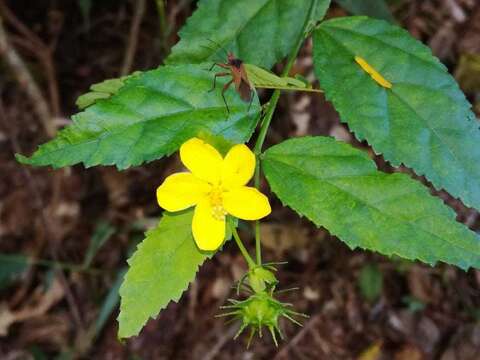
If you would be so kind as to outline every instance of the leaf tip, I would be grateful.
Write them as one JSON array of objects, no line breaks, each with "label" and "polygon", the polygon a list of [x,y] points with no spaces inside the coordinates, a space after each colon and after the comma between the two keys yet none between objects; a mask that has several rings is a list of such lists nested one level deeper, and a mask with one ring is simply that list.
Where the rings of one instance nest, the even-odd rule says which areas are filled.
[{"label": "leaf tip", "polygon": [[142,326],[136,326],[130,322],[125,319],[122,315],[122,311],[120,311],[120,313],[118,317],[117,316],[118,327],[117,338],[120,342],[124,343],[126,339],[131,338],[129,337],[137,336],[140,332]]},{"label": "leaf tip", "polygon": [[17,153],[14,154],[16,155],[14,155],[17,162],[18,162],[25,165],[31,165],[32,163],[31,158],[29,158],[21,154]]}]

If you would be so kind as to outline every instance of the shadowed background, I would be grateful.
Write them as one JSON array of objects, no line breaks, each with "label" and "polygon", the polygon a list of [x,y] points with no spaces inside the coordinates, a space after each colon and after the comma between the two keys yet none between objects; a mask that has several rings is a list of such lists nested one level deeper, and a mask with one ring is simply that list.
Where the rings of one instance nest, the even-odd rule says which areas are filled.
[{"label": "shadowed background", "polygon": [[[237,326],[213,317],[233,292],[231,285],[244,273],[246,265],[233,242],[202,267],[197,278],[178,304],[173,303],[155,320],[151,320],[138,337],[119,343],[117,337],[118,290],[127,260],[146,230],[156,224],[161,213],[155,199],[155,190],[162,180],[181,166],[176,156],[122,172],[108,166],[86,169],[79,166],[57,170],[19,166],[12,157],[15,152],[29,154],[69,122],[68,116],[76,112],[75,100],[95,82],[158,66],[178,39],[176,33],[195,8],[195,1],[128,0],[0,0],[0,359],[280,359],[435,359],[450,360],[477,359],[480,352],[480,271],[465,272],[442,264],[434,268],[361,251],[351,251],[328,233],[299,218],[272,196],[273,213],[262,228],[266,261],[289,261],[279,269],[278,279],[284,288],[299,287],[281,298],[296,305],[296,309],[310,315],[301,329],[285,322],[286,340],[276,349],[268,336],[246,349],[246,337],[232,342]],[[475,0],[396,0],[381,8],[382,1],[346,1],[338,1],[328,12],[327,17],[345,16],[348,11],[393,19],[433,49],[434,53],[448,66],[475,107],[480,111],[480,4]],[[269,146],[291,136],[330,135],[370,151],[366,145],[356,142],[333,108],[316,94],[283,93],[267,141]],[[435,192],[458,212],[458,220],[479,231],[480,215],[443,192]],[[307,41],[293,70],[313,81],[311,43]],[[394,171],[381,157],[374,158],[383,171]],[[253,235],[245,225],[241,234],[252,243]],[[268,99],[269,92],[260,92],[262,99]]]}]

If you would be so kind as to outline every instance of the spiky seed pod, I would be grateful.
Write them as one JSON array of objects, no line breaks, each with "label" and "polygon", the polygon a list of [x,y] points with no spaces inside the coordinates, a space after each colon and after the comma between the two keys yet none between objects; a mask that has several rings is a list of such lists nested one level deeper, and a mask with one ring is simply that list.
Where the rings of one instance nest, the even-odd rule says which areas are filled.
[{"label": "spiky seed pod", "polygon": [[234,337],[235,340],[246,328],[250,328],[250,335],[247,346],[249,346],[254,335],[257,333],[262,337],[262,330],[265,326],[270,333],[276,346],[278,346],[277,333],[282,340],[284,338],[279,325],[279,320],[283,317],[296,324],[302,326],[293,316],[308,317],[304,314],[289,309],[290,304],[283,303],[273,298],[272,292],[262,291],[253,293],[250,297],[245,300],[241,301],[230,299],[230,304],[221,308],[229,311],[218,316],[233,316],[234,319],[240,320],[241,324],[240,328]]}]

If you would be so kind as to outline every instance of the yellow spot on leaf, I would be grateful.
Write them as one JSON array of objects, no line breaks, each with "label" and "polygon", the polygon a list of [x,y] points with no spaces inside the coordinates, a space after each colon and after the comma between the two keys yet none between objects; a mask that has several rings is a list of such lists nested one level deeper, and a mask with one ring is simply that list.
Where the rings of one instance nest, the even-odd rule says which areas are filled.
[{"label": "yellow spot on leaf", "polygon": [[360,67],[371,76],[373,80],[379,84],[381,86],[385,88],[390,89],[392,88],[392,84],[387,80],[378,72],[365,60],[359,56],[355,56],[355,60]]}]

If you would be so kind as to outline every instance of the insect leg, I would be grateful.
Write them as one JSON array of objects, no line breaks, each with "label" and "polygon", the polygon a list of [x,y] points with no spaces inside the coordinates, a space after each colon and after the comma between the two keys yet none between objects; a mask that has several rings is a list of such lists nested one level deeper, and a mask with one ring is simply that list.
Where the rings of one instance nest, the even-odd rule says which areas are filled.
[{"label": "insect leg", "polygon": [[230,111],[225,97],[225,93],[230,86],[233,82],[233,79],[231,80],[223,86],[222,93],[222,97],[224,102],[227,109],[227,112],[230,113]]},{"label": "insect leg", "polygon": [[212,71],[215,66],[216,66],[226,69],[230,69],[230,66],[227,65],[222,63],[213,63],[209,70],[210,71]]},{"label": "insect leg", "polygon": [[255,94],[252,94],[250,99],[248,108],[247,113],[250,111],[252,103],[253,103],[254,95]]},{"label": "insect leg", "polygon": [[222,77],[230,75],[230,73],[226,72],[221,72],[216,74],[215,73],[213,84],[213,86],[211,90],[209,90],[209,92],[213,91],[216,87],[216,81],[217,77]]}]

